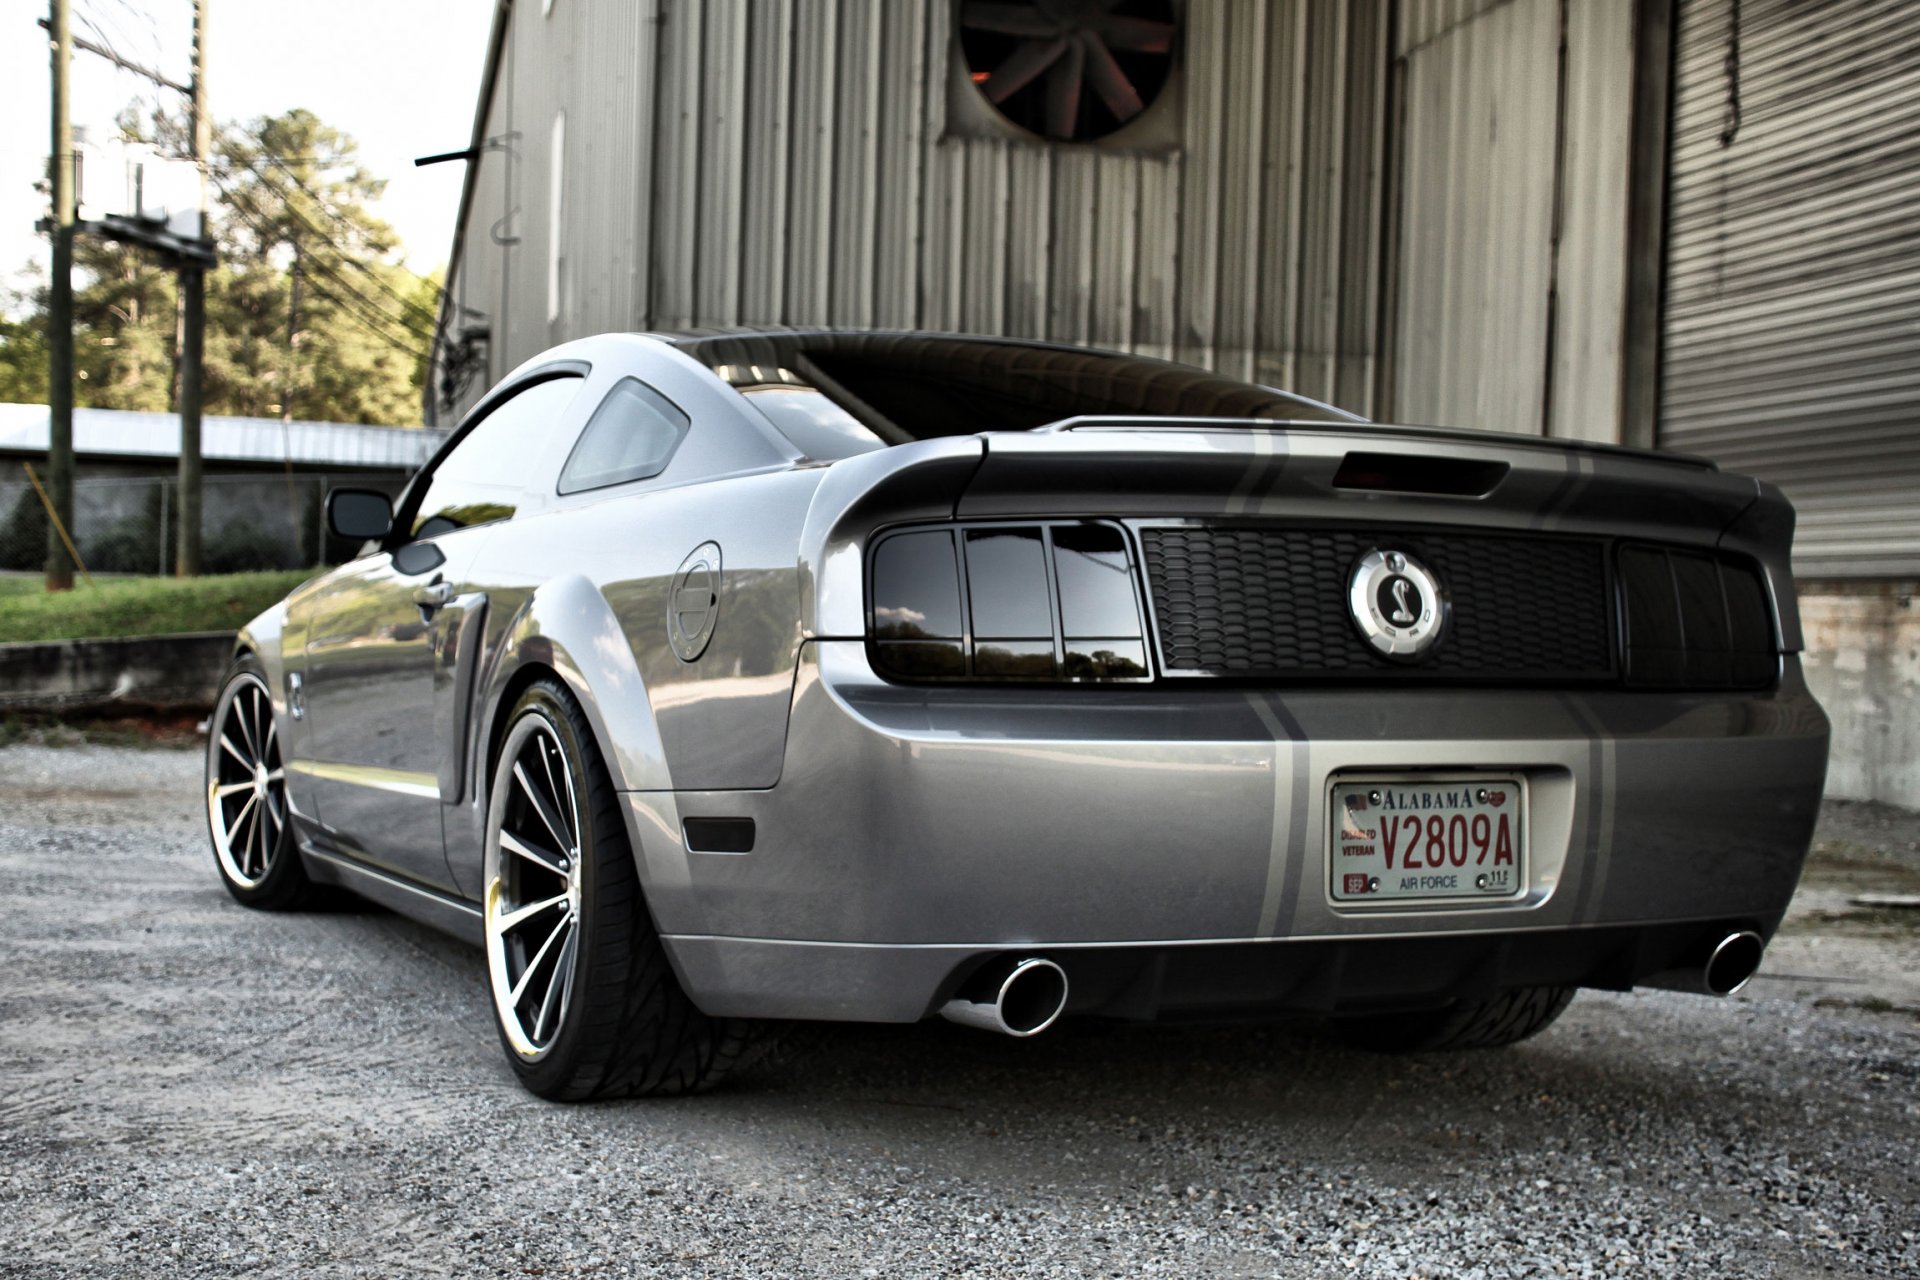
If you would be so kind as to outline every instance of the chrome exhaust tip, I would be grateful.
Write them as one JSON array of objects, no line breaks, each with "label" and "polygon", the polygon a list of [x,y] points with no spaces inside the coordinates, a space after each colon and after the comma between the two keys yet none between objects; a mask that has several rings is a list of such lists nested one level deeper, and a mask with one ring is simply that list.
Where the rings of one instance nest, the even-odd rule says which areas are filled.
[{"label": "chrome exhaust tip", "polygon": [[1034,1037],[1052,1025],[1064,1010],[1069,988],[1067,977],[1059,965],[1047,959],[1026,957],[1005,968],[990,965],[982,976],[970,980],[961,994],[940,1007],[940,1017],[956,1023],[1019,1038]]},{"label": "chrome exhaust tip", "polygon": [[1753,930],[1738,930],[1704,942],[1688,953],[1690,957],[1682,967],[1644,977],[1635,985],[1723,997],[1734,995],[1746,986],[1760,966],[1764,950],[1764,940]]},{"label": "chrome exhaust tip", "polygon": [[1727,935],[1715,945],[1703,970],[1703,985],[1708,994],[1724,997],[1733,995],[1745,987],[1760,967],[1764,945],[1758,934],[1748,929]]}]

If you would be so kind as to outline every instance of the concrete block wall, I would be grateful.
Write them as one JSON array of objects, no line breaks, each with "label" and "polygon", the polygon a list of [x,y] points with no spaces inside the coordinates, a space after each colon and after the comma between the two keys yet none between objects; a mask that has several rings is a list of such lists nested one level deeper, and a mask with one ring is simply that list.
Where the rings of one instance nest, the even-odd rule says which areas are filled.
[{"label": "concrete block wall", "polygon": [[1834,728],[1827,787],[1829,797],[1882,801],[1920,810],[1920,598],[1920,579],[1871,582],[1803,582],[1800,588],[1801,613],[1806,637],[1805,667],[1808,683],[1825,708]]}]

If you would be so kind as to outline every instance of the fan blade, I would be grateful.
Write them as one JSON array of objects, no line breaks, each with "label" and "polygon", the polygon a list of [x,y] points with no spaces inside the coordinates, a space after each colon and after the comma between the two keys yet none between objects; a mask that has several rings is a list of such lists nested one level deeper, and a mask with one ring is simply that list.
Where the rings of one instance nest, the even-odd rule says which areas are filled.
[{"label": "fan blade", "polygon": [[1143,103],[1110,51],[1094,36],[1083,33],[1076,42],[1077,47],[1084,50],[1086,75],[1094,90],[1119,122],[1125,122],[1138,115],[1145,108]]},{"label": "fan blade", "polygon": [[1086,60],[1084,41],[1076,40],[1049,73],[1047,84],[1047,132],[1050,137],[1070,141],[1075,135],[1083,84],[1083,70]]},{"label": "fan blade", "polygon": [[1045,42],[1035,41],[1024,44],[991,72],[984,86],[988,99],[998,105],[1026,86],[1056,62],[1067,49],[1070,42],[1064,37]]},{"label": "fan blade", "polygon": [[1171,50],[1175,31],[1173,24],[1115,15],[1103,15],[1089,20],[1088,26],[1099,34],[1109,49],[1133,52],[1164,54]]},{"label": "fan blade", "polygon": [[961,8],[960,23],[963,28],[1029,38],[1049,39],[1063,34],[1060,25],[1041,12],[1025,5],[1008,3],[993,3],[988,0],[968,0]]}]

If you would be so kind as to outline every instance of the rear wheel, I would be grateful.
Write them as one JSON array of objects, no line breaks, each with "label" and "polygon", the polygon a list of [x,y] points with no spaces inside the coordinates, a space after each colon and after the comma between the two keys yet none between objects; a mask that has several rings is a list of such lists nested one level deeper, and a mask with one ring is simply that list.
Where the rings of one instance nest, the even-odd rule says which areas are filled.
[{"label": "rear wheel", "polygon": [[230,894],[245,905],[270,911],[308,905],[316,895],[295,847],[286,796],[285,773],[269,688],[258,660],[249,655],[238,660],[224,684],[211,717],[205,772],[208,827],[217,867]]},{"label": "rear wheel", "polygon": [[1487,1001],[1462,1002],[1441,1010],[1394,1015],[1372,1015],[1342,1020],[1336,1025],[1343,1038],[1356,1046],[1379,1052],[1405,1053],[1506,1047],[1537,1034],[1552,1024],[1572,1001],[1576,988],[1548,986],[1513,989]]},{"label": "rear wheel", "polygon": [[563,686],[550,678],[533,684],[513,707],[492,780],[484,860],[486,960],[497,1027],[509,1060],[524,1085],[537,1095],[558,1100],[703,1091],[763,1055],[773,1042],[773,1029],[762,1023],[707,1017],[680,988],[645,906],[614,791],[583,714]]}]

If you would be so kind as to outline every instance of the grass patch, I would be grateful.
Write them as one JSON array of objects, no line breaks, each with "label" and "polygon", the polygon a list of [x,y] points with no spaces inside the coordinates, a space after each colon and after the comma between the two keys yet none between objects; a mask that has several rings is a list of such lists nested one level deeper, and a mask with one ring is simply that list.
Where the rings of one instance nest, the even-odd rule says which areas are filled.
[{"label": "grass patch", "polygon": [[[0,601],[25,596],[37,596],[44,593],[44,576],[39,573],[27,573],[8,572],[0,574]],[[130,575],[95,575],[95,582],[126,581]]]},{"label": "grass patch", "polygon": [[[188,579],[148,578],[99,579],[94,587],[79,585],[72,592],[45,593],[38,578],[0,578],[0,642],[24,642],[159,635],[237,629],[317,571],[304,569],[224,575]],[[32,583],[32,590],[14,590],[19,582]]]}]

